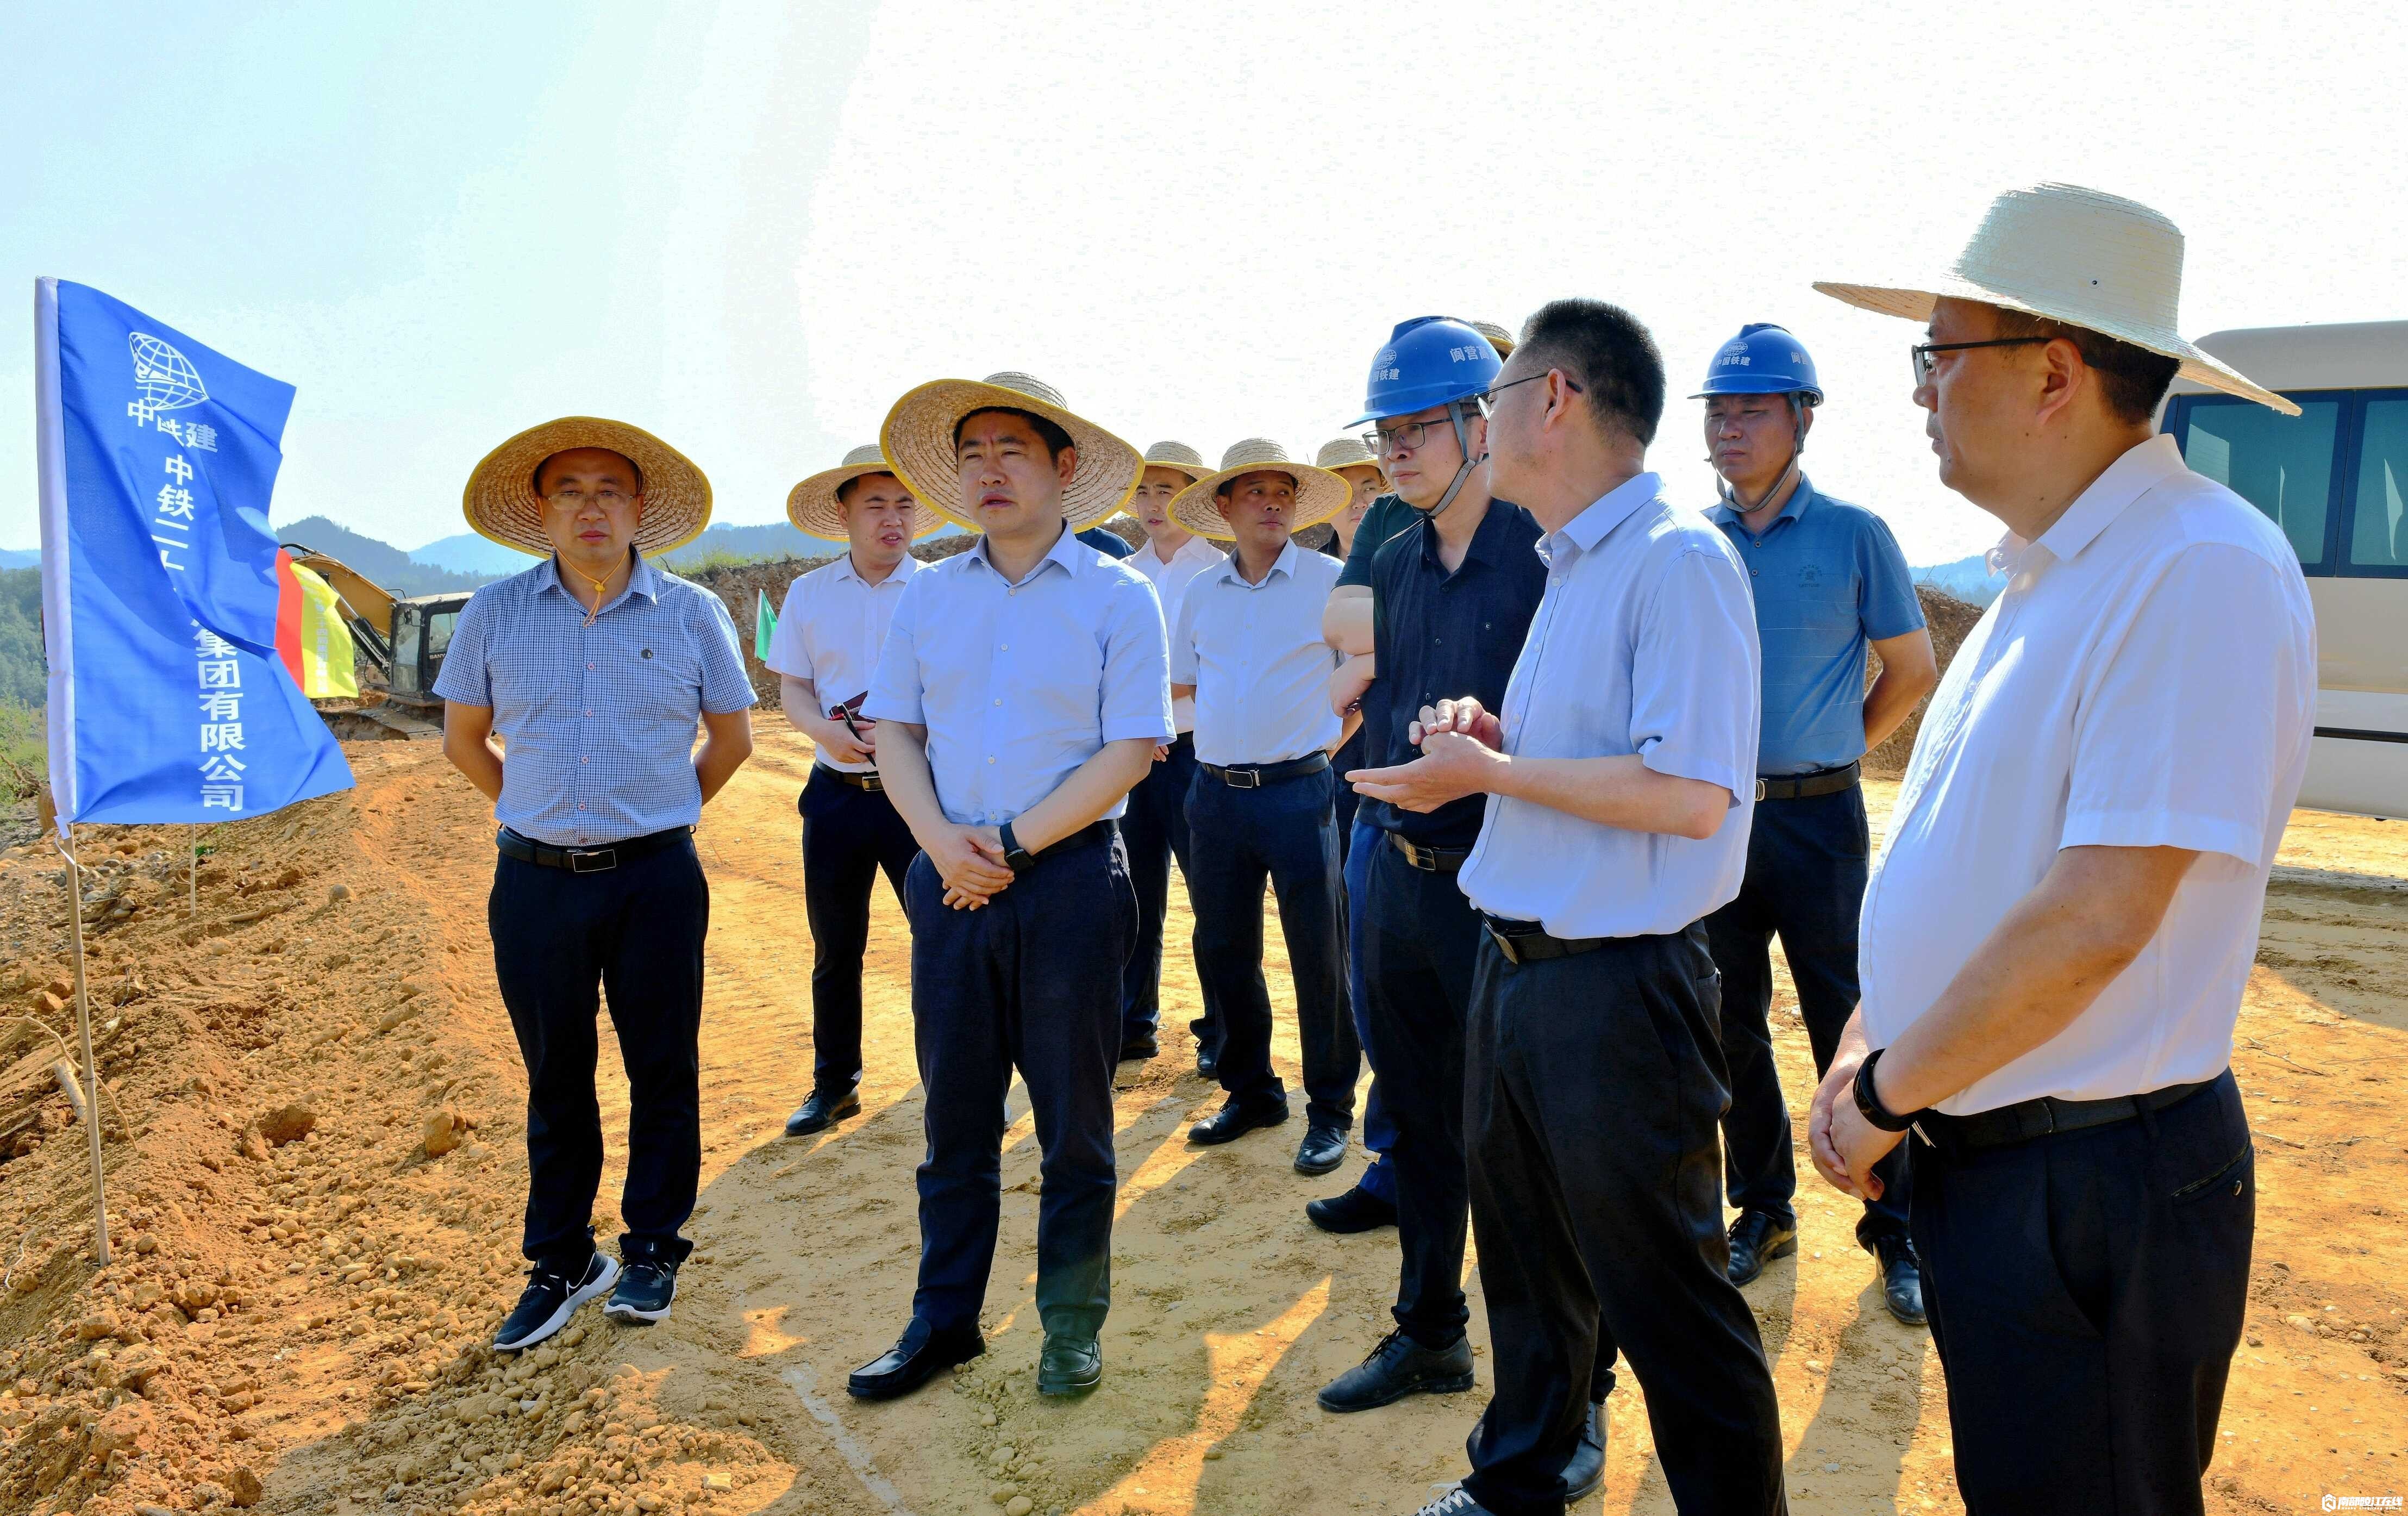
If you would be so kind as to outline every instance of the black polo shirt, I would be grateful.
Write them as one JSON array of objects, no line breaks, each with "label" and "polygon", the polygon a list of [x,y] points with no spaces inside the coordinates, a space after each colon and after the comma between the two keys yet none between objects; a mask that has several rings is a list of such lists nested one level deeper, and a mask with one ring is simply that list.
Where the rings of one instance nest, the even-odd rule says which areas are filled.
[{"label": "black polo shirt", "polygon": [[[1377,676],[1363,699],[1365,766],[1382,767],[1412,761],[1419,754],[1407,736],[1422,707],[1440,699],[1474,696],[1491,712],[1501,710],[1508,683],[1544,589],[1547,570],[1535,550],[1543,531],[1528,512],[1509,502],[1494,500],[1473,536],[1461,564],[1451,575],[1440,561],[1436,531],[1425,515],[1379,546],[1371,566]],[[1427,846],[1468,848],[1475,842],[1484,815],[1485,797],[1473,794],[1422,815],[1365,797],[1358,814],[1372,824]]]}]

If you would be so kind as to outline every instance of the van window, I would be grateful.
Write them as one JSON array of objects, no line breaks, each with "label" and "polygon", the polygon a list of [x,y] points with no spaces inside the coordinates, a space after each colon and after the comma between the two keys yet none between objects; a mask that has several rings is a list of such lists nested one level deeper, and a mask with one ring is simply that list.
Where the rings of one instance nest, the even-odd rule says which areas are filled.
[{"label": "van window", "polygon": [[2186,408],[2178,440],[2190,469],[2229,486],[2280,526],[2306,569],[2324,565],[2336,440],[2342,403],[2338,398],[2302,401],[2302,415],[2290,418],[2250,401],[2194,398]]},{"label": "van window", "polygon": [[2348,559],[2353,568],[2408,568],[2408,398],[2369,398],[2364,409]]}]

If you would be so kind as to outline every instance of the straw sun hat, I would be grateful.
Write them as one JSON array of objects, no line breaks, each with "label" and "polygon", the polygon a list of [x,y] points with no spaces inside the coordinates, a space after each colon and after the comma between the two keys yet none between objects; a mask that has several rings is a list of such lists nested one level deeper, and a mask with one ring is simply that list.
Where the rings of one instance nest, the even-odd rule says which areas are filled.
[{"label": "straw sun hat", "polygon": [[1368,447],[1358,438],[1347,437],[1334,440],[1326,443],[1319,449],[1313,461],[1316,467],[1333,471],[1352,467],[1369,467],[1379,471],[1384,484],[1385,470]]},{"label": "straw sun hat", "polygon": [[[836,542],[846,541],[848,535],[838,495],[843,485],[871,474],[896,472],[875,442],[852,449],[838,467],[815,473],[796,485],[786,499],[788,520],[804,534]],[[916,504],[909,534],[914,540],[939,528],[943,519],[924,501]]]},{"label": "straw sun hat", "polygon": [[1344,511],[1351,498],[1351,486],[1345,479],[1323,468],[1294,462],[1276,440],[1256,438],[1235,442],[1224,455],[1221,469],[1197,481],[1174,498],[1170,511],[1178,522],[1198,535],[1224,541],[1233,541],[1236,533],[1220,510],[1216,493],[1222,485],[1246,473],[1268,470],[1287,473],[1297,484],[1293,531],[1326,521]]},{"label": "straw sun hat", "polygon": [[2069,184],[2045,183],[2000,195],[1949,271],[1925,281],[1881,285],[1816,282],[1813,288],[1858,308],[1918,322],[1927,321],[1939,298],[1951,297],[2002,307],[2090,330],[2179,361],[2182,378],[2296,415],[2299,409],[2181,338],[2177,312],[2185,246],[2182,232],[2161,213],[2128,199]]},{"label": "straw sun hat", "polygon": [[537,469],[551,456],[574,449],[602,448],[626,456],[639,470],[642,506],[633,545],[647,556],[666,553],[693,540],[706,528],[711,513],[711,491],[706,476],[692,461],[652,435],[625,422],[571,415],[522,431],[488,454],[475,468],[464,492],[464,513],[472,529],[492,541],[540,556],[551,556],[554,548],[542,530],[542,504],[534,485]]},{"label": "straw sun hat", "polygon": [[1212,472],[1196,449],[1184,443],[1174,440],[1154,442],[1144,453],[1141,461],[1143,468],[1163,468],[1184,473],[1191,484]]},{"label": "straw sun hat", "polygon": [[1074,472],[1062,496],[1062,512],[1072,531],[1092,526],[1112,515],[1130,498],[1142,472],[1138,450],[1103,428],[1071,412],[1058,391],[1032,376],[1006,370],[980,382],[952,379],[935,381],[913,388],[894,404],[881,429],[881,445],[895,472],[923,505],[974,532],[982,527],[960,499],[954,429],[970,412],[994,409],[1018,410],[1045,417],[1068,434],[1079,454]]},{"label": "straw sun hat", "polygon": [[1483,321],[1471,321],[1467,324],[1488,339],[1501,360],[1512,355],[1517,344],[1514,335],[1507,328],[1498,324]]}]

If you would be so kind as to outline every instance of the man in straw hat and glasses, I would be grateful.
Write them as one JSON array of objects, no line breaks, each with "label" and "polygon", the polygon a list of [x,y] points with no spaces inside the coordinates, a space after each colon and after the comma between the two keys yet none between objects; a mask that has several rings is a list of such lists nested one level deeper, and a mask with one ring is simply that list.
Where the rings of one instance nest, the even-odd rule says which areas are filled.
[{"label": "man in straw hat and glasses", "polygon": [[[1827,1066],[1857,998],[1857,923],[1870,848],[1859,764],[1938,683],[1935,658],[1907,560],[1880,515],[1819,491],[1802,473],[1802,450],[1824,396],[1811,355],[1799,338],[1777,325],[1753,322],[1715,351],[1703,383],[1704,434],[1722,502],[1707,513],[1741,551],[1757,613],[1763,684],[1756,802],[1741,894],[1706,920],[1710,948],[1724,977],[1722,1033],[1731,1100],[1723,1120],[1728,1202],[1742,1212],[1729,1228],[1730,1278],[1742,1286],[1798,1247],[1791,1123],[1773,1055],[1769,1020],[1773,987],[1770,943],[1778,933],[1818,1070]],[[1924,1323],[1918,1271],[1908,1232],[1904,1150],[1884,1161],[1884,1198],[1867,1204],[1856,1235],[1878,1262],[1887,1309],[1904,1325]],[[1880,676],[1867,688],[1868,651],[1880,657]]]},{"label": "man in straw hat and glasses", "polygon": [[[606,1313],[624,1321],[656,1321],[669,1313],[699,1179],[698,1035],[710,893],[691,836],[703,808],[751,754],[751,689],[732,618],[717,596],[658,570],[650,559],[698,536],[710,517],[710,484],[696,466],[655,437],[624,423],[570,416],[508,440],[477,465],[465,492],[466,517],[480,536],[544,558],[537,567],[479,588],[461,615],[434,689],[446,701],[445,754],[494,805],[498,856],[488,912],[498,986],[527,1066],[529,1189],[523,1240],[530,1282],[494,1340],[504,1351],[525,1349],[557,1333],[582,1302],[611,1291]],[[595,1090],[597,989],[606,996],[629,1085],[630,1109],[619,1263],[595,1251],[591,1218],[604,1157]]]},{"label": "man in straw hat and glasses", "polygon": [[859,712],[903,586],[924,566],[908,552],[910,542],[940,526],[941,518],[913,498],[872,443],[852,450],[839,467],[816,473],[795,486],[786,502],[789,520],[806,535],[848,543],[845,555],[794,580],[778,620],[766,664],[781,676],[782,706],[790,722],[814,744],[816,758],[799,799],[806,916],[813,945],[811,989],[814,1066],[812,1090],[784,1125],[788,1136],[810,1135],[858,1112],[862,1063],[863,970],[875,878],[882,871],[900,902],[904,876],[919,845],[885,794],[876,760],[876,722]]},{"label": "man in straw hat and glasses", "polygon": [[1928,281],[1815,286],[1856,307],[1927,324],[1913,364],[1942,480],[2008,528],[1992,559],[2010,581],[1956,656],[1922,727],[1863,909],[1863,1000],[1809,1114],[1816,1167],[1849,1194],[1879,1197],[1878,1161],[1914,1132],[1913,1220],[1932,1332],[1947,1376],[1957,1480],[1970,1511],[2200,1511],[2229,1361],[2243,1333],[2256,1201],[2250,1130],[2228,1061],[2272,865],[2308,758],[2317,680],[2314,619],[2298,560],[2280,529],[2228,487],[2191,469],[2151,417],[2175,376],[2295,415],[2298,408],[2190,345],[2177,329],[2182,234],[2149,207],[2085,188],[2047,183],[1999,196],[1951,271]]},{"label": "man in straw hat and glasses", "polygon": [[1641,1380],[1658,1459],[1678,1509],[1718,1516],[1784,1511],[1777,1402],[1753,1314],[1726,1275],[1716,1122],[1727,1098],[1719,1044],[1718,983],[1700,918],[1736,895],[1744,865],[1757,744],[1757,644],[1746,574],[1730,541],[1698,512],[1670,504],[1643,456],[1662,417],[1666,377],[1652,336],[1625,310],[1600,301],[1567,298],[1538,310],[1487,397],[1491,473],[1542,524],[1545,593],[1500,706],[1472,699],[1434,701],[1417,718],[1418,760],[1358,776],[1367,795],[1417,812],[1486,796],[1485,821],[1458,881],[1483,923],[1464,1087],[1472,1210],[1494,1355],[1496,1392],[1469,1443],[1471,1475],[1426,1510],[1438,1516],[1562,1511],[1556,1472],[1580,1437],[1598,1361],[1618,1345]]},{"label": "man in straw hat and glasses", "polygon": [[[1184,806],[1195,770],[1194,700],[1178,696],[1173,700],[1174,740],[1157,746],[1153,768],[1130,793],[1122,829],[1140,912],[1138,943],[1124,972],[1121,1060],[1146,1061],[1158,1054],[1159,989],[1170,863],[1175,856],[1193,900],[1190,842]],[[1223,563],[1226,555],[1212,542],[1190,531],[1171,512],[1179,493],[1211,471],[1192,446],[1166,440],[1145,450],[1141,477],[1128,507],[1148,539],[1127,560],[1154,585],[1168,627],[1175,626],[1185,593],[1197,574]],[[1212,1076],[1222,1037],[1213,998],[1208,989],[1197,1019],[1192,1022],[1199,1074]]]},{"label": "man in straw hat and glasses", "polygon": [[1025,1081],[1042,1158],[1035,1303],[1045,1335],[1036,1380],[1042,1395],[1080,1395],[1099,1382],[1116,1180],[1111,1074],[1120,1046],[1122,971],[1136,940],[1137,906],[1116,823],[1128,793],[1173,735],[1160,604],[1143,574],[1077,542],[1072,531],[1120,508],[1140,475],[1137,451],[1068,410],[1056,391],[1024,374],[998,374],[984,382],[935,381],[898,399],[881,431],[884,454],[913,496],[983,535],[973,548],[911,578],[896,610],[864,710],[882,723],[877,753],[889,793],[924,850],[906,879],[912,934],[912,996],[927,1148],[918,1172],[923,1248],[911,1321],[893,1349],[851,1376],[853,1394],[891,1399],[984,1350],[980,1320],[996,1240],[1005,1098],[1015,1068]]},{"label": "man in straw hat and glasses", "polygon": [[1254,438],[1231,446],[1219,469],[1182,492],[1172,507],[1182,523],[1201,535],[1235,543],[1229,556],[1190,585],[1169,641],[1172,692],[1195,700],[1197,772],[1187,801],[1198,976],[1214,989],[1224,1038],[1217,1076],[1227,1097],[1219,1112],[1192,1127],[1190,1143],[1214,1146],[1288,1119],[1287,1094],[1270,1061],[1272,1011],[1262,971],[1264,883],[1274,890],[1294,981],[1309,1125],[1293,1164],[1300,1174],[1326,1174],[1343,1162],[1361,1057],[1347,994],[1345,919],[1328,758],[1342,731],[1326,692],[1336,657],[1321,635],[1320,617],[1340,565],[1293,542],[1294,529],[1327,519],[1346,508],[1349,487],[1336,474],[1290,461],[1278,442]]}]

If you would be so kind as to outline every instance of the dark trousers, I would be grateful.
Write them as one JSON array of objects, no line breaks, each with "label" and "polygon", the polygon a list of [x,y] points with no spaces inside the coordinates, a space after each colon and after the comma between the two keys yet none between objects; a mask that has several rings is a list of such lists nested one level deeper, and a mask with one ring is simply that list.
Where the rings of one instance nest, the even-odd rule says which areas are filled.
[{"label": "dark trousers", "polygon": [[[1192,734],[1181,734],[1128,795],[1122,828],[1139,913],[1135,949],[1123,972],[1121,998],[1121,1036],[1124,1046],[1154,1040],[1158,1035],[1160,975],[1171,861],[1175,856],[1182,876],[1190,869],[1190,846],[1184,802],[1196,769]],[[1208,990],[1201,1018],[1190,1023],[1200,1049],[1217,1054],[1220,1034]]]},{"label": "dark trousers", "polygon": [[[1818,1077],[1825,1073],[1858,1001],[1858,919],[1869,870],[1869,827],[1860,787],[1826,796],[1763,801],[1756,807],[1743,883],[1736,899],[1706,918],[1710,948],[1723,976],[1722,1040],[1730,1080],[1730,1106],[1723,1120],[1726,1180],[1730,1206],[1767,1212],[1794,1227],[1797,1179],[1790,1119],[1774,1061],[1769,1020],[1773,990],[1770,944],[1777,932],[1797,989]],[[1875,1167],[1885,1185],[1882,1199],[1866,1203],[1856,1233],[1869,1249],[1877,1239],[1906,1237],[1911,1177],[1907,1147],[1903,1144]]]},{"label": "dark trousers", "polygon": [[1499,1516],[1565,1510],[1557,1479],[1581,1430],[1597,1356],[1599,1318],[1641,1380],[1658,1459],[1679,1510],[1703,1516],[1752,1516],[1785,1511],[1777,1403],[1753,1314],[1727,1276],[1716,1129],[1727,1099],[1718,1044],[1717,980],[1700,926],[1678,934],[1620,939],[1583,955],[1515,965],[1484,941],[1471,1002],[1465,1105],[1472,1211],[1494,1355],[1495,1396],[1468,1447],[1473,1468],[1464,1487]]},{"label": "dark trousers", "polygon": [[1220,1017],[1223,1036],[1217,1079],[1232,1100],[1251,1105],[1285,1105],[1285,1090],[1270,1062],[1272,1009],[1262,969],[1265,880],[1275,895],[1296,993],[1308,1119],[1312,1127],[1351,1129],[1361,1055],[1346,985],[1345,911],[1332,804],[1333,774],[1326,770],[1253,788],[1233,787],[1199,770],[1190,788],[1186,813],[1193,854],[1189,878],[1197,919],[1195,946],[1198,975]]},{"label": "dark trousers", "polygon": [[630,1089],[629,1156],[622,1200],[621,1256],[681,1263],[693,1245],[680,1234],[695,1206],[699,1173],[698,1033],[710,898],[707,882],[690,838],[607,871],[579,874],[499,856],[487,910],[497,979],[523,1056],[530,1084],[525,1129],[531,1177],[522,1248],[527,1259],[576,1276],[593,1253],[592,1213],[603,1165],[603,1138],[595,1091],[597,993],[606,998]]},{"label": "dark trousers", "polygon": [[1006,1098],[1015,1068],[1026,1085],[1041,1155],[1036,1302],[1045,1330],[1090,1336],[1099,1329],[1109,1306],[1111,1235],[1116,1189],[1111,1076],[1118,1053],[1121,970],[1134,939],[1137,911],[1117,833],[1111,839],[1049,851],[981,910],[953,910],[942,903],[943,885],[924,853],[907,875],[906,901],[912,926],[912,995],[917,1059],[924,1093],[925,1155],[917,1172],[923,1249],[913,1313],[941,1331],[976,1328],[993,1263],[1000,1209],[999,1151],[1007,1122]]},{"label": "dark trousers", "polygon": [[1958,1487],[1971,1516],[2030,1512],[2200,1513],[2229,1363],[2243,1334],[2254,1227],[2254,1153],[2240,1094],[2229,1072],[2209,1087],[2171,1107],[2122,1122],[1974,1151],[1920,1146],[1913,1221],[1932,1334],[1945,1371]]},{"label": "dark trousers", "polygon": [[1464,1122],[1466,1027],[1482,926],[1454,874],[1413,869],[1380,830],[1368,828],[1355,858],[1365,884],[1353,930],[1366,993],[1364,1033],[1392,1137],[1383,1166],[1392,1170],[1402,1262],[1395,1317],[1400,1328],[1426,1346],[1441,1347],[1459,1337],[1469,1314],[1461,1286],[1469,1206]]},{"label": "dark trousers", "polygon": [[[1354,805],[1340,802],[1340,812],[1346,829],[1341,851],[1347,899],[1349,991],[1358,1035],[1373,1075],[1364,1102],[1361,1141],[1374,1159],[1356,1182],[1358,1189],[1394,1205],[1397,1195],[1395,1166],[1389,1156],[1395,1142],[1396,1125],[1388,1114],[1369,1024],[1369,998],[1363,975],[1364,946],[1359,925],[1368,910],[1369,870],[1376,849],[1389,848],[1380,830],[1353,816]],[[1348,797],[1354,795],[1340,776],[1340,788]]]},{"label": "dark trousers", "polygon": [[882,870],[901,902],[906,871],[920,848],[886,794],[851,787],[830,771],[815,763],[799,799],[806,914],[814,950],[811,988],[815,1090],[839,1094],[856,1088],[862,1076],[863,968],[870,924],[871,892]]}]

